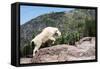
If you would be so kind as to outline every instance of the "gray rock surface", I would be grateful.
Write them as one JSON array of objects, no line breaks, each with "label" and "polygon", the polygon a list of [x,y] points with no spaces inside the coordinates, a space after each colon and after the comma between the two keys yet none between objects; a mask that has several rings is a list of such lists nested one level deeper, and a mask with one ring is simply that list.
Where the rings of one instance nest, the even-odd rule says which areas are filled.
[{"label": "gray rock surface", "polygon": [[36,54],[33,58],[21,58],[21,62],[19,63],[38,63],[53,62],[59,62],[70,61],[85,60],[91,60],[95,59],[95,40],[93,37],[91,42],[89,41],[84,41],[80,44],[74,45],[76,46],[72,45],[68,45],[66,44],[58,45],[54,46],[45,48],[41,48]]}]

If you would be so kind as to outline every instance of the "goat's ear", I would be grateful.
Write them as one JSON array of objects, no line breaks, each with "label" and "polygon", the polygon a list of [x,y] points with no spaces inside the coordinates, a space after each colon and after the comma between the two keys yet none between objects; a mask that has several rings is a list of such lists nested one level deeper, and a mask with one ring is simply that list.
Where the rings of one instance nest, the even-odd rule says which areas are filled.
[{"label": "goat's ear", "polygon": [[58,36],[57,31],[56,29],[54,35],[54,36]]}]

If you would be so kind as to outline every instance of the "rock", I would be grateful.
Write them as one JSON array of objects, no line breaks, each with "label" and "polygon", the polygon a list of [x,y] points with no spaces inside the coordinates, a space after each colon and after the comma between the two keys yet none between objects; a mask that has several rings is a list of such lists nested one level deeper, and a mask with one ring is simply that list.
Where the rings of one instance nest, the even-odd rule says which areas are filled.
[{"label": "rock", "polygon": [[92,38],[91,42],[89,41],[84,41],[80,43],[82,44],[77,44],[76,46],[72,45],[69,45],[65,44],[53,46],[44,48],[41,48],[36,54],[32,59],[31,57],[31,60],[27,58],[23,58],[21,59],[21,63],[28,63],[26,62],[31,63],[38,63],[53,62],[58,62],[71,61],[86,60],[91,60],[95,59],[95,38]]},{"label": "rock", "polygon": [[37,63],[46,62],[56,62],[61,60],[61,58],[63,58],[62,61],[64,61],[65,56],[60,57],[62,56],[60,55],[67,55],[67,50],[68,48],[64,45],[56,45],[58,46],[54,46],[46,48],[40,49],[33,58],[33,62],[35,63],[39,62]]},{"label": "rock", "polygon": [[[82,39],[81,38],[82,43],[81,41],[81,44],[78,44],[76,45],[78,49],[79,47],[81,49],[86,53],[83,55],[88,56],[96,55],[95,54],[95,37],[91,37],[91,41],[82,41]],[[88,36],[88,38],[89,38],[89,37]],[[83,37],[83,39],[84,39],[84,38]]]}]

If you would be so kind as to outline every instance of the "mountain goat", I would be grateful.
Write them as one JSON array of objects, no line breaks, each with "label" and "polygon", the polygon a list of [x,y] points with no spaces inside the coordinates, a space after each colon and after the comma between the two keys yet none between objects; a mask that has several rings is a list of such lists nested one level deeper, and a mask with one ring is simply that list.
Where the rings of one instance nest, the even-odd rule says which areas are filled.
[{"label": "mountain goat", "polygon": [[33,52],[33,56],[35,56],[36,50],[37,52],[40,47],[41,47],[42,43],[44,43],[49,40],[50,40],[54,41],[52,43],[53,45],[56,39],[56,37],[57,37],[61,36],[61,32],[57,29],[59,28],[53,27],[47,27],[43,29],[41,33],[36,36],[35,38],[31,40],[31,45],[34,46]]}]

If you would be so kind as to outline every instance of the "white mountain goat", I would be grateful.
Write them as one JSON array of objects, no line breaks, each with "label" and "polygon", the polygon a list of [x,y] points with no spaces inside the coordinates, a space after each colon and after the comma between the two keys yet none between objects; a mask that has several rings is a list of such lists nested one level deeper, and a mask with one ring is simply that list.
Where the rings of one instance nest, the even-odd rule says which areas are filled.
[{"label": "white mountain goat", "polygon": [[34,39],[31,40],[31,45],[34,46],[33,55],[34,57],[37,50],[38,52],[38,50],[41,46],[43,42],[44,43],[49,40],[50,40],[54,41],[52,43],[53,45],[56,39],[56,37],[57,37],[61,36],[61,32],[57,29],[59,28],[51,27],[47,27],[43,29],[41,33],[37,35]]}]

